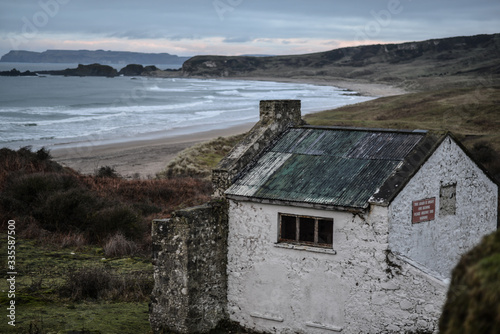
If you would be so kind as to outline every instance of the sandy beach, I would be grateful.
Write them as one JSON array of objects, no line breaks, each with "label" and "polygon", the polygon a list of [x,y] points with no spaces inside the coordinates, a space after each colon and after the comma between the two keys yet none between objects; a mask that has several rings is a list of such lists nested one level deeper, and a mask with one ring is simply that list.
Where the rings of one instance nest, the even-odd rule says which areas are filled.
[{"label": "sandy beach", "polygon": [[69,167],[83,174],[92,174],[99,168],[103,166],[108,166],[112,167],[121,175],[126,178],[146,178],[155,177],[156,174],[165,168],[169,161],[175,157],[179,152],[195,144],[222,136],[229,136],[243,133],[249,130],[253,125],[252,123],[242,125],[220,130],[215,130],[171,137],[166,137],[155,139],[121,142],[121,143],[72,146],[61,148],[52,148],[51,154],[55,160],[64,166]]},{"label": "sandy beach", "polygon": [[[54,147],[50,150],[54,160],[83,174],[92,174],[99,168],[103,166],[109,166],[113,168],[121,175],[126,178],[147,178],[152,177],[165,168],[169,161],[175,157],[179,152],[197,143],[223,136],[240,134],[249,130],[254,125],[250,123],[229,128],[176,136],[159,136],[155,139],[139,140],[129,140],[125,142],[107,144],[95,143],[88,143],[60,148]],[[358,92],[363,95],[377,97],[404,94],[404,90],[387,85],[359,83],[347,81],[338,81],[302,79],[273,79],[272,81],[308,83],[318,85],[329,85]],[[232,80],[237,79],[262,80],[271,81],[270,78],[231,78]]]}]

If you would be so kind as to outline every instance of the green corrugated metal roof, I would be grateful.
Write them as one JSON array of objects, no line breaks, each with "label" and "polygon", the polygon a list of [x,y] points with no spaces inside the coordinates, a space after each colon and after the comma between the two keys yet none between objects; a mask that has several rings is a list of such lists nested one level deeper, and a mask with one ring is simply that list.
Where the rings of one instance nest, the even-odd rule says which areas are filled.
[{"label": "green corrugated metal roof", "polygon": [[278,201],[298,202],[331,206],[362,208],[367,207],[369,199],[392,173],[400,166],[405,158],[426,134],[421,133],[394,131],[388,131],[316,128],[303,127],[290,129],[256,161],[254,165],[227,190],[226,194],[254,199]]}]

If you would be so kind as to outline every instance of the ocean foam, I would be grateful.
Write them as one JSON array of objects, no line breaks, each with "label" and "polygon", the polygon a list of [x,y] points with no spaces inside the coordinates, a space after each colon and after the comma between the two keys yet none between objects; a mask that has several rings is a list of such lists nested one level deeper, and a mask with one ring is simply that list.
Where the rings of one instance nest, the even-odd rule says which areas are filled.
[{"label": "ocean foam", "polygon": [[140,78],[133,80],[126,78],[45,78],[45,85],[41,86],[33,81],[25,81],[21,84],[16,78],[0,77],[0,144],[11,147],[30,145],[47,146],[62,142],[82,141],[86,138],[113,139],[128,138],[137,134],[176,130],[197,131],[241,124],[257,121],[259,117],[258,102],[264,99],[301,99],[303,113],[327,109],[342,105],[363,101],[368,98],[342,95],[343,92],[328,86],[317,86],[305,84],[234,80],[196,79],[179,78],[175,80],[156,78]]}]

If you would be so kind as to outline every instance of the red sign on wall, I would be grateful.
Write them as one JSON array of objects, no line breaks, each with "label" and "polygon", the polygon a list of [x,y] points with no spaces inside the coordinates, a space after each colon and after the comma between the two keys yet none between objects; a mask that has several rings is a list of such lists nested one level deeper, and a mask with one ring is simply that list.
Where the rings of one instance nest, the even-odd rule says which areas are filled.
[{"label": "red sign on wall", "polygon": [[434,196],[433,198],[429,198],[415,201],[412,202],[412,222],[413,224],[422,222],[426,221],[435,220],[435,206],[436,200]]}]

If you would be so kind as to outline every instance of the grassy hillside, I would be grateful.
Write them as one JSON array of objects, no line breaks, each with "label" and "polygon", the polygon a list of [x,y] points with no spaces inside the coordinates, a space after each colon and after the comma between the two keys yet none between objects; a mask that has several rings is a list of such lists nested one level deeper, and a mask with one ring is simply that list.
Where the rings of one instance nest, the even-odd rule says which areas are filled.
[{"label": "grassy hillside", "polygon": [[366,102],[308,115],[303,118],[311,125],[328,125],[383,128],[408,129],[443,130],[453,131],[469,148],[479,141],[488,141],[496,151],[500,152],[500,86],[492,87],[478,86],[473,88],[450,89],[437,90],[380,98]]},{"label": "grassy hillside", "polygon": [[305,116],[305,120],[312,125],[324,125],[404,129],[419,129],[445,131],[450,131],[454,133],[476,158],[480,162],[488,169],[493,176],[500,180],[500,86],[489,87],[479,85],[471,88],[437,90],[386,97]]},{"label": "grassy hillside", "polygon": [[411,90],[422,90],[439,87],[466,87],[474,84],[471,80],[485,78],[498,83],[500,75],[500,34],[427,40],[429,41],[341,48],[329,51],[310,54],[266,57],[232,56],[196,56],[183,63],[182,72],[185,76],[220,77],[249,77],[274,79],[279,78],[306,78],[320,80],[350,80],[360,82],[382,83],[402,87]]}]

